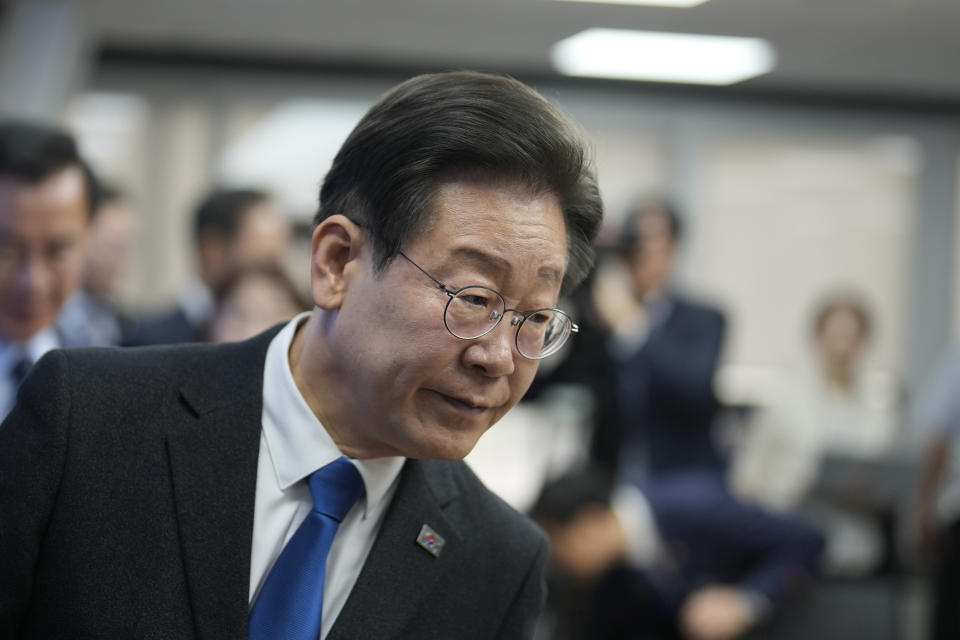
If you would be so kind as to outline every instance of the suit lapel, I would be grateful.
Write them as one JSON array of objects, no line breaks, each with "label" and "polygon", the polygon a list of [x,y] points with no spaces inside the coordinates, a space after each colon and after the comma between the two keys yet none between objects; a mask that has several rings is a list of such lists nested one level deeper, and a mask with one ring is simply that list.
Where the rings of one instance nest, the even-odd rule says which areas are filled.
[{"label": "suit lapel", "polygon": [[[456,565],[457,557],[464,547],[461,543],[463,534],[443,510],[457,498],[457,491],[449,474],[449,467],[444,463],[408,460],[401,474],[397,489],[375,542],[354,587],[327,640],[347,640],[363,636],[394,637],[408,626],[407,622],[429,603],[422,602],[429,589],[417,589],[418,585],[432,585],[443,572]],[[436,557],[417,544],[417,536],[424,523],[445,539],[443,551]]]},{"label": "suit lapel", "polygon": [[193,370],[193,378],[184,383],[180,393],[181,403],[172,419],[177,426],[168,433],[167,444],[181,547],[195,626],[199,638],[240,638],[246,635],[252,532],[262,407],[262,373],[266,347],[274,332],[249,342],[209,351]]}]

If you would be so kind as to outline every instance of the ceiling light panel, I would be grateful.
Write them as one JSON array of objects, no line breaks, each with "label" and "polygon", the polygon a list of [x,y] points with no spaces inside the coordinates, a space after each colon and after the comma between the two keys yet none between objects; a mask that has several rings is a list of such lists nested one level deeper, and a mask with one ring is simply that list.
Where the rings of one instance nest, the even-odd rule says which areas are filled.
[{"label": "ceiling light panel", "polygon": [[772,45],[764,39],[737,37],[594,28],[586,30],[559,42],[552,47],[551,58],[555,68],[565,75],[694,84],[723,85],[733,84],[771,71],[775,67],[776,56]]},{"label": "ceiling light panel", "polygon": [[558,1],[603,4],[612,4],[631,5],[646,6],[679,7],[684,8],[697,6],[705,3],[709,0],[555,0]]}]

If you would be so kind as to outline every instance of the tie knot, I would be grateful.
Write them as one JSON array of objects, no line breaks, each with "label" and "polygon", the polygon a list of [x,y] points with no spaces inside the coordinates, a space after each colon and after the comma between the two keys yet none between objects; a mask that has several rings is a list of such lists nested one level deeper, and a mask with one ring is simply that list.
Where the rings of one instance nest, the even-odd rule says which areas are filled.
[{"label": "tie knot", "polygon": [[15,387],[18,387],[32,367],[33,363],[32,359],[27,355],[23,355],[13,363],[9,371],[10,377]]},{"label": "tie knot", "polygon": [[314,504],[314,509],[319,512],[340,522],[360,496],[364,494],[364,486],[362,478],[354,465],[344,458],[340,458],[332,463],[316,471],[310,476],[308,481]]}]

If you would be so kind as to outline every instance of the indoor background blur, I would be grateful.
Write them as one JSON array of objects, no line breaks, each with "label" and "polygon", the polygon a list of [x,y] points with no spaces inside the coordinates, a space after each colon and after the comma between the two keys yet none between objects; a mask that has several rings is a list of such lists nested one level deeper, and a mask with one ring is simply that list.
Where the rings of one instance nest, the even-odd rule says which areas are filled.
[{"label": "indoor background blur", "polygon": [[[0,117],[16,116],[61,124],[73,132],[98,174],[129,197],[139,215],[136,246],[118,298],[127,311],[150,311],[165,307],[194,270],[190,237],[194,204],[214,186],[263,188],[271,194],[299,231],[288,265],[301,286],[306,283],[310,225],[321,180],[341,142],[369,105],[387,88],[413,73],[463,68],[510,73],[541,91],[582,125],[595,155],[607,215],[600,241],[611,245],[626,211],[641,197],[668,196],[682,213],[687,230],[674,277],[679,288],[724,310],[729,325],[715,387],[724,406],[762,408],[811,356],[811,315],[825,293],[840,288],[868,300],[873,325],[863,368],[902,405],[902,431],[911,431],[914,406],[947,348],[960,337],[960,83],[960,3],[953,0],[713,0],[688,8],[539,0],[62,0],[0,0]],[[732,83],[590,77],[603,72],[565,71],[562,40],[595,27],[760,38],[761,65]],[[892,637],[923,637],[926,582],[906,574],[890,601],[902,610]],[[619,54],[620,68],[652,58],[661,71],[681,53]],[[704,68],[719,57],[693,61]]]}]

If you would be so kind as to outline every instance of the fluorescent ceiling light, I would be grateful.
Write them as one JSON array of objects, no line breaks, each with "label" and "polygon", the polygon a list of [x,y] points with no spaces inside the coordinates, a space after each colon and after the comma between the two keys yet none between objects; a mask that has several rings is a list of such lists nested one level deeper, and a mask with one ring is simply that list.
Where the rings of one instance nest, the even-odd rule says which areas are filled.
[{"label": "fluorescent ceiling light", "polygon": [[656,6],[679,7],[693,7],[703,4],[709,0],[556,0],[558,1],[591,3],[604,4],[616,4],[633,5]]},{"label": "fluorescent ceiling light", "polygon": [[697,84],[728,85],[769,72],[775,66],[775,52],[769,42],[756,38],[735,37],[594,28],[586,30],[557,43],[552,47],[551,58],[555,68],[565,75]]}]

